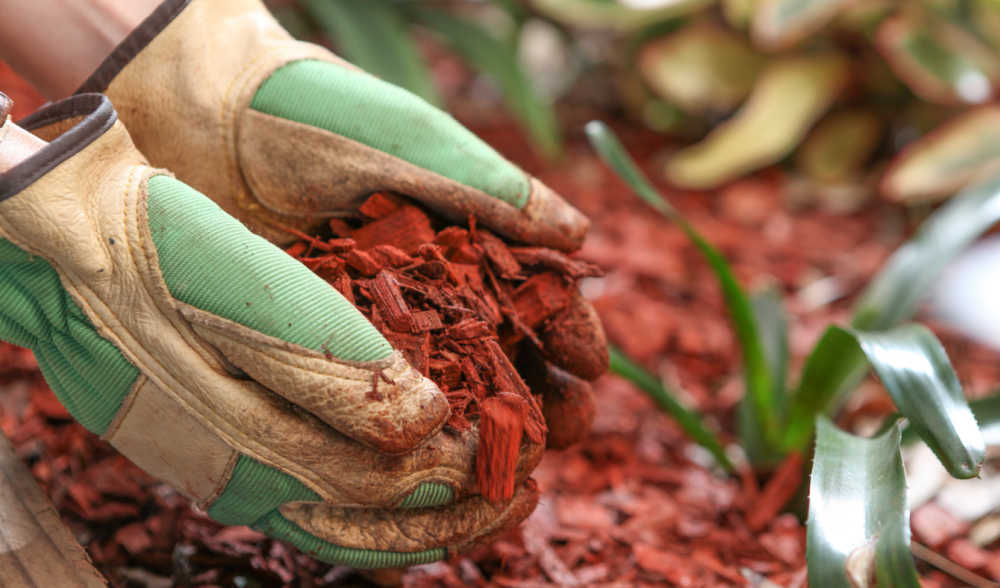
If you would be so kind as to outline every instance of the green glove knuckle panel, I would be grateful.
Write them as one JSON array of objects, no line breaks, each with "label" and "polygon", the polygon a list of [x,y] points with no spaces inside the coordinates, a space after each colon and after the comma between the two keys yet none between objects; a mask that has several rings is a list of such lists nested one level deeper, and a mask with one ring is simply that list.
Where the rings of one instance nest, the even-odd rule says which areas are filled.
[{"label": "green glove knuckle panel", "polygon": [[518,208],[522,208],[530,195],[530,182],[525,174],[447,114],[406,90],[364,73],[322,61],[303,60],[290,63],[277,70],[258,88],[250,107],[264,113],[317,127],[349,138],[491,195]]},{"label": "green glove knuckle panel", "polygon": [[[326,562],[360,568],[394,567],[420,564],[442,559],[446,556],[444,548],[412,553],[400,553],[347,548],[335,545],[309,534],[283,516],[278,509],[284,503],[300,501],[317,502],[322,500],[317,494],[290,476],[245,456],[240,456],[234,468],[231,479],[223,492],[207,511],[210,517],[225,525],[248,525],[268,535],[291,543],[301,550]],[[402,502],[404,507],[425,507],[438,506],[452,502],[453,496],[450,488],[442,484],[424,483]]]},{"label": "green glove knuckle panel", "polygon": [[55,270],[42,258],[31,256],[7,240],[0,240],[0,298],[3,302],[0,319],[0,338],[32,349],[47,382],[70,413],[87,429],[98,434],[104,434],[139,373],[114,345],[99,335],[90,321],[65,290]]},{"label": "green glove knuckle panel", "polygon": [[192,306],[228,319],[265,334],[349,361],[368,361],[386,358],[392,351],[390,345],[375,329],[340,293],[275,246],[248,231],[244,226],[194,189],[168,176],[155,176],[149,180],[147,208],[151,231],[164,281],[173,297]]}]

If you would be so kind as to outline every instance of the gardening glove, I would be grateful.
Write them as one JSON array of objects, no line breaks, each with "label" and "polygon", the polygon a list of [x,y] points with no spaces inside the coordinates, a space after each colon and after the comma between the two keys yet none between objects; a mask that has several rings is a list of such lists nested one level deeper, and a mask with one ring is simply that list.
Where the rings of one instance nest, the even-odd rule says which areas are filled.
[{"label": "gardening glove", "polygon": [[[493,506],[477,496],[474,464],[476,433],[449,435],[438,433],[450,409],[439,389],[407,364],[349,302],[335,290],[281,250],[253,234],[209,200],[163,171],[152,168],[135,148],[107,98],[84,93],[43,109],[22,123],[49,144],[0,177],[0,338],[33,349],[45,378],[73,416],[150,473],[172,484],[220,523],[249,525],[325,561],[359,567],[403,566],[440,559],[519,522],[532,511],[538,494],[527,476],[539,459],[540,448],[525,444],[518,466],[518,491],[511,501]],[[12,124],[3,111],[0,150]]]},{"label": "gardening glove", "polygon": [[[274,19],[259,0],[167,0],[125,40],[80,89],[108,93],[142,152],[156,165],[168,168],[184,181],[202,191],[255,232],[281,245],[295,238],[288,228],[309,232],[332,216],[351,214],[372,192],[389,191],[407,195],[459,223],[474,215],[478,223],[515,241],[567,250],[579,248],[590,222],[549,188],[508,161],[449,116],[405,90],[371,76],[319,46],[294,40]],[[571,332],[590,344],[579,355],[592,359],[576,364],[574,374],[590,381],[606,371],[608,363],[604,334],[594,309],[579,295],[574,302]],[[542,350],[547,357],[560,356],[567,344],[548,340]],[[569,396],[552,394],[559,403],[576,403]],[[592,404],[589,394],[574,396]],[[583,434],[588,426],[574,427]]]},{"label": "gardening glove", "polygon": [[274,241],[291,239],[284,226],[310,230],[330,216],[349,214],[373,191],[391,191],[410,196],[460,223],[475,215],[480,223],[513,240],[569,250],[579,247],[589,224],[585,217],[545,186],[502,157],[449,116],[405,90],[371,76],[319,46],[294,40],[277,22],[259,0],[167,0],[128,36],[82,87],[80,92],[106,92],[141,150],[153,163],[172,170],[178,177],[209,196],[254,231]]}]

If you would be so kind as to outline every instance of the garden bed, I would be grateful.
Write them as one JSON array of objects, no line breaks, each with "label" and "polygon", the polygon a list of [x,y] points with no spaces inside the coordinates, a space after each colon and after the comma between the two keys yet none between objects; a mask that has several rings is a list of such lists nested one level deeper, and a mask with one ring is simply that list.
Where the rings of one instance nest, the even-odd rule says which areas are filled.
[{"label": "garden bed", "polygon": [[[635,585],[733,586],[749,575],[789,587],[804,585],[805,532],[795,515],[778,514],[775,504],[791,492],[790,476],[765,473],[726,478],[711,469],[710,462],[646,396],[619,378],[605,375],[594,384],[598,408],[591,436],[569,450],[548,452],[535,474],[542,492],[540,506],[521,529],[455,561],[411,568],[402,578],[408,586],[476,586]],[[223,585],[365,586],[370,581],[346,568],[332,568],[243,527],[221,528],[194,509],[172,489],[149,478],[99,439],[74,423],[42,381],[30,353],[7,345],[0,347],[0,424],[99,568],[116,586]],[[605,269],[605,276],[582,281],[583,291],[594,302],[612,342],[683,390],[688,404],[701,409],[729,442],[735,438],[735,408],[741,394],[737,350],[713,276],[681,232],[630,196],[596,158],[580,135],[571,138],[568,156],[559,165],[542,167],[506,120],[460,112],[473,129],[577,205],[593,219],[594,227],[580,257]],[[783,292],[792,317],[791,354],[798,363],[828,323],[846,318],[853,297],[915,225],[899,208],[876,202],[848,215],[830,214],[788,199],[787,181],[778,171],[770,170],[710,194],[667,192],[688,218],[731,259],[743,284],[774,283]],[[1000,544],[977,546],[969,541],[970,527],[933,502],[913,513],[914,538],[986,576],[1000,576]],[[984,395],[1000,380],[1000,363],[994,353],[938,328],[967,394]],[[851,403],[841,425],[852,425],[893,410],[881,388],[870,381]],[[619,124],[624,141],[655,179],[662,137]],[[920,566],[928,586],[960,585],[924,563]],[[587,112],[565,126],[577,130],[592,113]],[[17,105],[25,115],[31,105],[23,95]],[[777,471],[795,472],[794,458]],[[0,90],[11,79],[0,72]]]}]

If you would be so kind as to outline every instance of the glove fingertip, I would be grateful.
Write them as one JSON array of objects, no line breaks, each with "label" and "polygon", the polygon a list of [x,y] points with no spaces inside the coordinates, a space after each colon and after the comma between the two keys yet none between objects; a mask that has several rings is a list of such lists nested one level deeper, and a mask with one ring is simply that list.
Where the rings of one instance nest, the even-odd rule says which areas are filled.
[{"label": "glove fingertip", "polygon": [[526,235],[523,241],[551,247],[566,251],[573,251],[580,248],[590,227],[589,219],[557,193],[536,178],[531,178],[531,192],[521,212],[530,220],[524,230],[535,233],[535,235]]}]

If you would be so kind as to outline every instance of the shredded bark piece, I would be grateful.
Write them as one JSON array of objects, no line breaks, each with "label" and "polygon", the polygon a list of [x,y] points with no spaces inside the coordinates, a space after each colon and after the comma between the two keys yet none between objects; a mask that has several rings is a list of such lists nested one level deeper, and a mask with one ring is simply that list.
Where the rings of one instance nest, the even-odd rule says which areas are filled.
[{"label": "shredded bark piece", "polygon": [[406,204],[390,214],[365,225],[354,231],[350,235],[356,242],[356,246],[361,249],[369,249],[378,245],[391,245],[408,253],[415,253],[422,244],[429,242],[434,238],[434,233],[427,215],[417,207]]},{"label": "shredded bark piece", "polygon": [[528,408],[524,398],[514,393],[502,392],[481,401],[479,420],[480,442],[478,447],[476,461],[478,483],[483,497],[494,503],[509,500],[513,497],[515,488],[515,472]]}]

